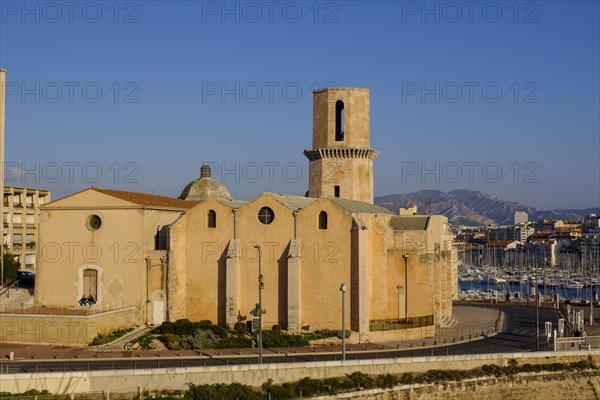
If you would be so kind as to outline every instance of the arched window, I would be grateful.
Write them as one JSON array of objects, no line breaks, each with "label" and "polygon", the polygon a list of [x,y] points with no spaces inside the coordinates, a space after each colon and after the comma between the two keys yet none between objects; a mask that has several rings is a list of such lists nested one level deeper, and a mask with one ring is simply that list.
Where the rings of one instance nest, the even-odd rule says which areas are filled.
[{"label": "arched window", "polygon": [[335,105],[336,109],[335,116],[336,114],[335,125],[335,141],[344,141],[344,104],[342,101],[338,100]]},{"label": "arched window", "polygon": [[210,210],[208,211],[207,220],[207,226],[210,228],[216,228],[216,213],[214,210]]},{"label": "arched window", "polygon": [[327,229],[328,219],[327,213],[325,211],[321,211],[319,215],[319,229]]}]

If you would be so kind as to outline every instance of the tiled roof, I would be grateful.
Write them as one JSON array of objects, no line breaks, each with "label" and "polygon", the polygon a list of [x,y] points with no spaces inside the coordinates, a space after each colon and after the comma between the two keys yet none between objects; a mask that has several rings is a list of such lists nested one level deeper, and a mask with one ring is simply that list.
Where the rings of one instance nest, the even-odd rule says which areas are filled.
[{"label": "tiled roof", "polygon": [[391,218],[390,225],[393,229],[398,230],[425,230],[427,226],[429,217],[427,216],[396,216]]},{"label": "tiled roof", "polygon": [[197,204],[196,202],[183,200],[159,195],[122,191],[92,187],[91,190],[121,199],[139,205],[183,209],[188,209]]}]

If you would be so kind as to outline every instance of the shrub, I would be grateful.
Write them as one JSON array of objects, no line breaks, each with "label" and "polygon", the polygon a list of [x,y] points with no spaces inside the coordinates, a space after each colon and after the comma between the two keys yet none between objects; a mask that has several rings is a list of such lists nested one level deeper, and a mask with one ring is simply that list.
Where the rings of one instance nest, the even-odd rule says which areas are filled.
[{"label": "shrub", "polygon": [[308,339],[306,336],[298,334],[291,335],[284,333],[277,334],[272,331],[263,331],[263,344],[265,348],[290,347],[294,347],[307,346],[309,343]]},{"label": "shrub", "polygon": [[273,325],[271,329],[271,331],[275,334],[282,334],[282,330],[280,325]]},{"label": "shrub", "polygon": [[322,393],[326,393],[327,390],[322,380],[313,379],[308,377],[306,377],[298,381],[296,385],[296,389],[297,395],[303,397],[314,396]]},{"label": "shrub", "polygon": [[262,394],[256,391],[252,387],[238,383],[226,384],[202,385],[195,385],[188,383],[189,388],[184,395],[184,399],[203,400],[207,399],[216,400],[262,400],[263,398]]},{"label": "shrub", "polygon": [[365,389],[369,389],[375,387],[375,380],[370,376],[361,372],[355,372],[349,375],[346,375],[349,380],[353,383],[355,387],[357,387]]},{"label": "shrub", "polygon": [[397,375],[395,375],[387,373],[388,374],[378,375],[375,379],[375,386],[379,388],[390,388],[395,386],[398,385],[399,379]]},{"label": "shrub", "polygon": [[30,389],[22,393],[15,393],[15,394],[8,392],[0,392],[0,397],[26,397],[43,396],[47,396],[51,395],[49,391],[44,389],[45,390],[40,391],[36,389]]},{"label": "shrub", "polygon": [[152,332],[158,334],[175,334],[175,326],[176,325],[171,322],[163,322],[159,327],[155,328]]},{"label": "shrub", "polygon": [[248,332],[248,326],[243,322],[237,322],[234,326],[234,330],[237,335],[240,336],[245,336]]},{"label": "shrub", "polygon": [[140,347],[140,349],[145,350],[149,350],[155,348],[155,347],[153,342],[155,338],[154,334],[150,332],[146,332],[145,334],[133,340],[132,343],[138,343]]},{"label": "shrub", "polygon": [[192,323],[192,322],[187,319],[180,319],[182,320],[178,320],[174,323],[175,327],[175,331],[174,333],[180,336],[185,336],[192,335],[196,329]]},{"label": "shrub", "polygon": [[220,349],[233,348],[251,348],[253,344],[253,340],[250,338],[242,336],[228,336],[219,340],[214,344],[214,348]]},{"label": "shrub", "polygon": [[227,337],[228,333],[223,327],[216,325],[211,325],[210,330],[216,335],[221,338],[223,338]]},{"label": "shrub", "polygon": [[168,333],[160,336],[160,339],[168,349],[173,350],[180,350],[181,348],[179,341],[179,337],[176,335],[172,333]]},{"label": "shrub", "polygon": [[97,346],[111,342],[110,341],[108,335],[102,334],[98,334],[92,341],[90,344],[90,346]]}]

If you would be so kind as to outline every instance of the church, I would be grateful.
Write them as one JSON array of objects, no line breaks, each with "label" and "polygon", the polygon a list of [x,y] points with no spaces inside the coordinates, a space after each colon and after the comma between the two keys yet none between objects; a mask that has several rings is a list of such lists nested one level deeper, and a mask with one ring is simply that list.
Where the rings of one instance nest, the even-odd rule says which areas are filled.
[{"label": "church", "polygon": [[208,320],[231,328],[236,322],[252,320],[252,312],[261,297],[265,329],[276,324],[293,333],[324,329],[341,329],[342,296],[345,300],[346,328],[356,333],[354,340],[363,342],[397,338],[409,335],[429,335],[452,316],[452,300],[458,291],[456,253],[446,217],[439,215],[420,215],[414,206],[400,209],[397,214],[374,204],[373,163],[379,153],[370,147],[370,90],[357,88],[330,88],[313,92],[313,132],[312,149],[303,151],[309,162],[309,186],[305,197],[266,192],[250,201],[234,200],[225,186],[211,177],[210,166],[202,165],[199,178],[189,183],[178,198],[98,188],[93,187],[49,203],[40,209],[40,251],[34,304],[47,307],[78,307],[80,297],[92,295],[96,302],[92,307],[115,311],[127,307],[135,310],[135,325],[153,325],[185,318],[193,321]]}]

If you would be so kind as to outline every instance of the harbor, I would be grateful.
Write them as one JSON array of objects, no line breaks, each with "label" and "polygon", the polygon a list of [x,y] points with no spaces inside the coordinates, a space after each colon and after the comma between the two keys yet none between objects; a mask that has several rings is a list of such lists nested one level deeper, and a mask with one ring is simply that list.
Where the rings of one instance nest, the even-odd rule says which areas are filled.
[{"label": "harbor", "polygon": [[520,302],[534,301],[537,292],[543,302],[553,302],[588,305],[592,300],[595,306],[599,302],[600,290],[600,278],[597,272],[598,268],[591,268],[587,276],[580,272],[578,273],[571,270],[539,267],[520,268],[516,269],[512,267],[500,268],[490,266],[468,267],[459,266],[459,300],[472,300],[477,301],[486,300],[513,301]]}]

